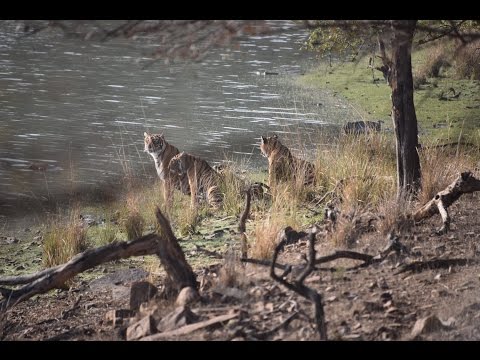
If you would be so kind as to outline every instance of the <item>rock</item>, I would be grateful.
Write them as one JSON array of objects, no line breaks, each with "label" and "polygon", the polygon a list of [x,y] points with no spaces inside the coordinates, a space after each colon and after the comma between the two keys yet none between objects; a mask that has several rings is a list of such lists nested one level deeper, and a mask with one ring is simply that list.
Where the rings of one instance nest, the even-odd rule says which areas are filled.
[{"label": "rock", "polygon": [[197,322],[199,320],[199,316],[191,311],[188,306],[180,306],[182,307],[177,307],[174,311],[168,314],[159,321],[156,328],[159,332],[169,331],[183,326]]},{"label": "rock", "polygon": [[154,285],[148,282],[144,281],[140,281],[132,284],[130,290],[130,310],[138,310],[141,303],[149,301],[152,298],[157,294],[158,290]]},{"label": "rock", "polygon": [[16,267],[15,270],[23,270],[26,268],[22,265],[20,265]]},{"label": "rock", "polygon": [[180,292],[177,297],[175,304],[176,306],[181,307],[192,304],[200,299],[200,296],[197,290],[192,287],[184,287]]},{"label": "rock", "polygon": [[446,321],[441,321],[436,315],[433,315],[417,320],[415,324],[411,333],[411,339],[417,338],[420,334],[428,334],[437,331],[441,329],[450,329],[455,322],[455,318],[450,318]]},{"label": "rock", "polygon": [[15,237],[6,237],[5,240],[6,243],[9,244],[17,243],[20,241]]},{"label": "rock", "polygon": [[153,334],[156,330],[154,326],[152,316],[147,316],[127,328],[126,335],[126,341],[136,340],[149,335]]},{"label": "rock", "polygon": [[43,240],[43,236],[39,235],[40,236],[35,236],[33,239],[33,241],[39,241]]},{"label": "rock", "polygon": [[128,318],[135,316],[135,312],[128,309],[119,309],[117,310],[111,310],[106,313],[105,318],[107,324],[111,323],[114,328],[115,326],[123,324],[123,319]]},{"label": "rock", "polygon": [[336,300],[338,298],[335,296],[331,296],[327,298],[326,301],[328,302],[332,302]]}]

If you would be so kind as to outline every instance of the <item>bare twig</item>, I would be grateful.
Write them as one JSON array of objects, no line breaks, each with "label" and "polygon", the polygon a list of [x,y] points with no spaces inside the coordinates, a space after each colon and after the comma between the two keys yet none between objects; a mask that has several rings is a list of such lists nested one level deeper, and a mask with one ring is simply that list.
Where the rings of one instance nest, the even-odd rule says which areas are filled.
[{"label": "bare twig", "polygon": [[295,292],[313,302],[315,307],[315,319],[317,326],[317,330],[321,340],[327,340],[327,335],[324,312],[321,295],[312,289],[304,285],[303,283],[306,278],[315,268],[315,237],[316,233],[314,228],[312,230],[309,237],[309,251],[308,264],[302,273],[291,283],[275,273],[275,264],[280,251],[285,246],[286,239],[282,240],[275,249],[270,270],[270,276],[276,281],[280,283],[290,290]]}]

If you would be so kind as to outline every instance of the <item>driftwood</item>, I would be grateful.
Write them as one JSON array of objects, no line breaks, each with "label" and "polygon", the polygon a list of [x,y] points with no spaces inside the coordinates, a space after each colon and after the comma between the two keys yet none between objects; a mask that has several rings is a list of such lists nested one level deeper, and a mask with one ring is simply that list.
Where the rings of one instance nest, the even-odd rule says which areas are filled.
[{"label": "driftwood", "polygon": [[68,280],[82,272],[106,262],[132,257],[157,254],[160,258],[170,279],[177,289],[187,286],[197,287],[195,275],[186,261],[183,253],[174,236],[169,223],[157,207],[156,215],[165,236],[160,237],[156,234],[149,234],[127,242],[114,242],[108,245],[88,250],[75,256],[64,264],[41,271],[35,274],[15,277],[0,278],[0,285],[12,285],[27,284],[17,289],[0,288],[3,298],[0,302],[0,311],[4,311],[10,307],[31,297],[61,286]]},{"label": "driftwood", "polygon": [[475,192],[476,191],[480,191],[480,181],[473,176],[471,172],[463,172],[460,176],[445,189],[437,193],[432,200],[431,200],[419,209],[413,214],[413,220],[416,222],[426,219],[438,213],[440,213],[444,225],[437,231],[437,234],[444,234],[449,231],[450,221],[450,217],[447,211],[448,207],[454,203],[462,194]]},{"label": "driftwood", "polygon": [[324,311],[322,301],[322,297],[319,293],[304,285],[305,280],[315,269],[315,242],[316,232],[313,228],[309,236],[308,263],[303,272],[299,274],[297,278],[291,283],[283,278],[289,274],[290,270],[286,270],[280,276],[275,273],[275,264],[280,251],[285,245],[285,239],[280,242],[276,247],[273,255],[272,264],[270,270],[270,276],[276,281],[283,285],[290,290],[295,292],[314,303],[315,309],[315,319],[320,338],[322,340],[327,340],[327,335]]}]

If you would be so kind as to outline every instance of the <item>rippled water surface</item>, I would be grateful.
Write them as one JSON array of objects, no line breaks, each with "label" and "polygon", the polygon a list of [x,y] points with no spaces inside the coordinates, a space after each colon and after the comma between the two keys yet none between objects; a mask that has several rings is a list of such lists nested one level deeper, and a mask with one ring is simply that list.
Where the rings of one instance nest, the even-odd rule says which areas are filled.
[{"label": "rippled water surface", "polygon": [[[307,33],[287,22],[272,22],[279,31],[269,35],[250,37],[241,41],[238,47],[214,49],[202,62],[167,65],[159,61],[143,71],[140,62],[143,52],[154,45],[118,39],[102,43],[67,39],[57,32],[43,32],[31,37],[20,37],[13,22],[1,23],[0,34],[0,211],[12,206],[20,199],[49,197],[67,192],[76,187],[86,188],[120,178],[127,167],[137,175],[153,177],[155,172],[151,158],[143,152],[143,132],[164,132],[167,140],[179,148],[203,157],[213,163],[227,158],[246,157],[252,165],[267,166],[258,149],[259,135],[273,133],[299,133],[307,137],[322,125],[343,122],[350,112],[339,100],[320,94],[306,98],[289,86],[287,80],[304,73],[314,56],[299,49]],[[257,75],[263,69],[279,73],[271,76]],[[315,107],[314,102],[320,101],[333,106]]]}]

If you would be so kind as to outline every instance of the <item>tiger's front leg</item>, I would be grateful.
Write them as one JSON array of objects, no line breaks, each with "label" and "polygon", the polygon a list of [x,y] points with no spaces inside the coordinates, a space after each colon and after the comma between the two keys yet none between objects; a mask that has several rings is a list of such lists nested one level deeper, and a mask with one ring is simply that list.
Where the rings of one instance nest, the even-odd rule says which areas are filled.
[{"label": "tiger's front leg", "polygon": [[164,199],[167,209],[171,209],[173,202],[173,191],[174,193],[173,179],[169,176],[165,178],[164,183]]}]

